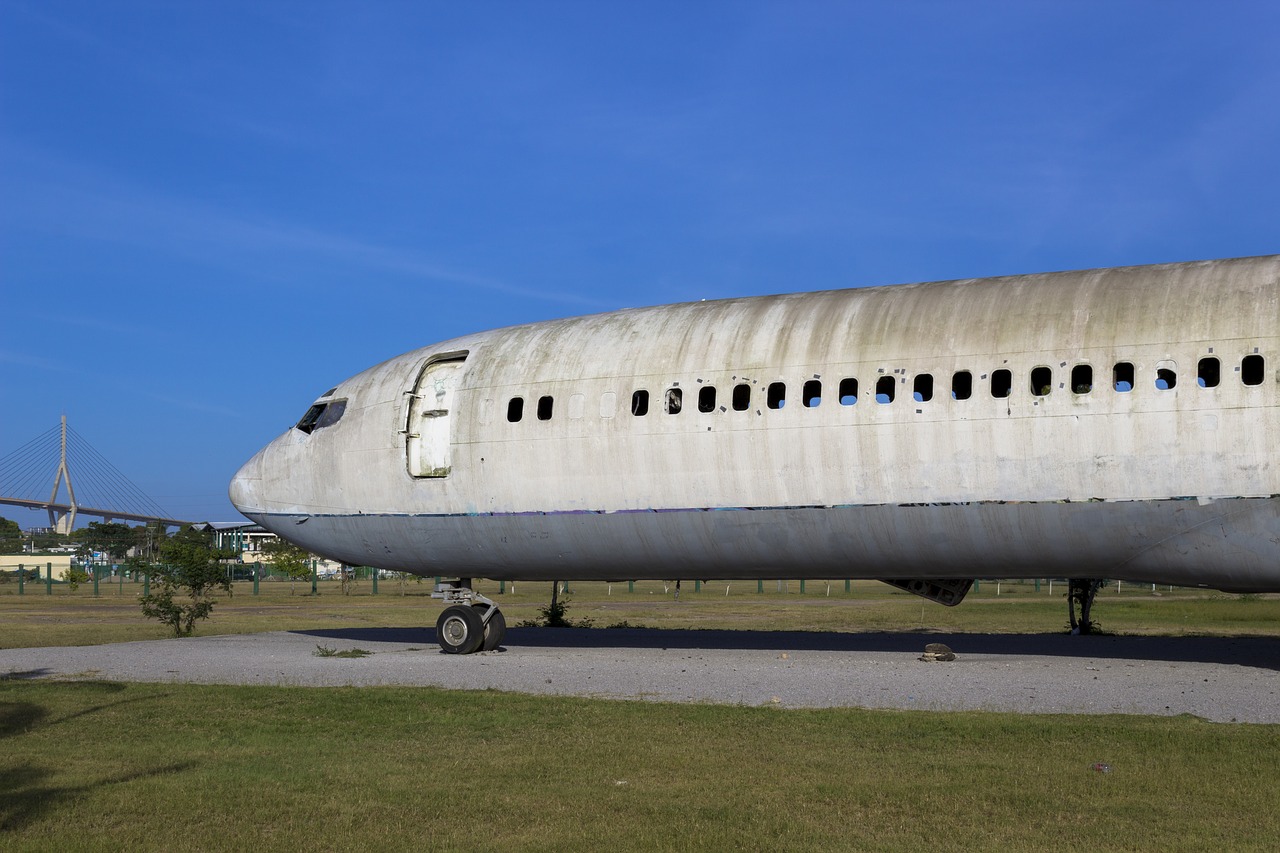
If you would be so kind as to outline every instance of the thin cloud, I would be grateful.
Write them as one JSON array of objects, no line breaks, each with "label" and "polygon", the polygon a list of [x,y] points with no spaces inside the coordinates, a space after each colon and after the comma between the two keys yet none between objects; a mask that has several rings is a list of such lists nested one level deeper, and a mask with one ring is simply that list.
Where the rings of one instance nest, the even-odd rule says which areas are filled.
[{"label": "thin cloud", "polygon": [[12,141],[0,139],[9,167],[6,183],[11,194],[0,212],[0,220],[28,227],[35,225],[54,232],[182,254],[217,263],[260,263],[262,255],[314,262],[337,263],[374,272],[395,273],[437,283],[460,284],[507,295],[581,308],[604,308],[604,303],[574,293],[527,287],[441,264],[417,251],[372,242],[303,225],[222,210],[210,205],[168,196],[130,185],[78,164],[61,161]]},{"label": "thin cloud", "polygon": [[73,372],[71,369],[55,361],[26,353],[18,353],[0,350],[0,363],[11,364],[21,367],[31,368],[55,372]]},{"label": "thin cloud", "polygon": [[215,415],[226,418],[244,419],[244,413],[227,407],[214,405],[204,402],[177,398],[139,390],[139,395],[166,405],[180,408],[189,411]]},{"label": "thin cloud", "polygon": [[39,312],[34,312],[27,315],[30,319],[53,325],[65,325],[122,335],[153,335],[155,330],[102,320],[98,318],[59,314],[47,314]]}]

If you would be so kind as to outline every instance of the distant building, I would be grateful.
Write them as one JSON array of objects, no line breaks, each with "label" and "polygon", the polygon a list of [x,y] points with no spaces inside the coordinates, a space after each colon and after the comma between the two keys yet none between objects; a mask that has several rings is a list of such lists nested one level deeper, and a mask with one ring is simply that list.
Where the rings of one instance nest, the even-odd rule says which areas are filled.
[{"label": "distant building", "polygon": [[[214,544],[216,548],[228,550],[238,555],[241,563],[271,563],[271,557],[263,551],[267,543],[279,540],[278,536],[251,522],[203,522],[192,525],[192,529],[203,532],[212,532],[214,536]],[[317,575],[323,578],[339,577],[343,564],[312,555]]]},{"label": "distant building", "polygon": [[263,546],[268,542],[277,541],[279,537],[267,531],[256,523],[247,522],[204,522],[191,525],[192,529],[203,532],[213,531],[214,537],[214,544],[216,548],[229,550],[239,555],[243,562],[253,562],[263,560]]}]

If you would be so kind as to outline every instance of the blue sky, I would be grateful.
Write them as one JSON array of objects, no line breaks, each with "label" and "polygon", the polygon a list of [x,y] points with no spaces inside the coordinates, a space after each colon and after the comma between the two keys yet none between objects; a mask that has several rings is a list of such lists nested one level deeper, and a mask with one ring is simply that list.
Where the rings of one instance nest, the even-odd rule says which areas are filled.
[{"label": "blue sky", "polygon": [[[190,519],[234,520],[225,485],[238,466],[337,381],[402,351],[481,329],[631,306],[800,290],[1275,253],[1280,199],[1280,5],[1257,2],[726,2],[38,2],[0,0],[0,457],[58,424],[59,415],[170,513]],[[42,523],[43,514],[0,507],[25,527]]]}]

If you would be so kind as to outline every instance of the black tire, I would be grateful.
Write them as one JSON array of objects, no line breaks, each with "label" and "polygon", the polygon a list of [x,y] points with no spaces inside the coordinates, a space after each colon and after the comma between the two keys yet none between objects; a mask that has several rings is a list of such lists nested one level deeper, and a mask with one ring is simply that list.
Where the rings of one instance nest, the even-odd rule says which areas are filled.
[{"label": "black tire", "polygon": [[[499,648],[505,637],[506,625],[505,617],[500,609],[494,608],[491,616],[484,626],[484,636],[482,646],[483,651],[493,651]],[[475,607],[483,615],[489,605],[479,604]]]},{"label": "black tire", "polygon": [[471,607],[463,605],[455,605],[447,608],[442,612],[437,622],[437,641],[445,653],[454,654],[470,654],[480,649],[485,639],[481,614]]}]

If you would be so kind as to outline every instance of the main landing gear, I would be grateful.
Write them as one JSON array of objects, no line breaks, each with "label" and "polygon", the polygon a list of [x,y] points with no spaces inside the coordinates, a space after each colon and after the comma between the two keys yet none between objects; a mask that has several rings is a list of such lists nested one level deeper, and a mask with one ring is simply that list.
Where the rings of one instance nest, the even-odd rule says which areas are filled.
[{"label": "main landing gear", "polygon": [[444,652],[451,654],[468,654],[479,651],[492,651],[498,648],[504,639],[506,627],[505,618],[495,602],[473,591],[470,578],[458,579],[441,579],[431,597],[441,599],[448,605],[437,620],[437,640]]},{"label": "main landing gear", "polygon": [[[1071,635],[1090,635],[1096,626],[1090,617],[1091,606],[1098,591],[1105,582],[1101,579],[1069,579],[1069,589],[1067,597],[1071,631]],[[1079,618],[1077,618],[1077,606],[1079,610]]]}]

